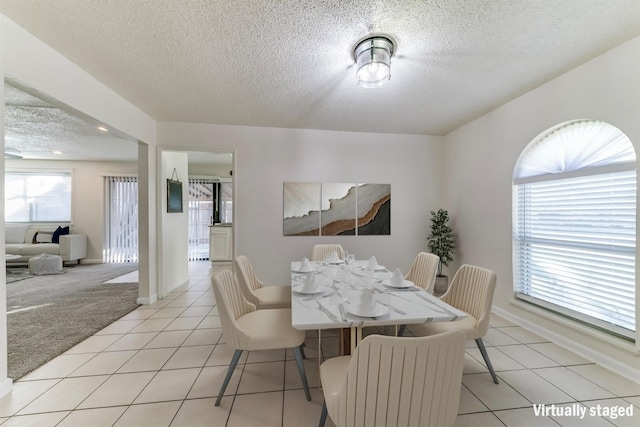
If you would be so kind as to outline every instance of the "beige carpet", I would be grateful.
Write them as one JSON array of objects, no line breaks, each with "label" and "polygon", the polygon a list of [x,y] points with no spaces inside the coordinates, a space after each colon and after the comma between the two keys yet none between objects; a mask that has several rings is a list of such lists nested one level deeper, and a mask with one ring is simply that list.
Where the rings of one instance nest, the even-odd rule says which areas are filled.
[{"label": "beige carpet", "polygon": [[112,283],[108,284],[104,282],[138,269],[136,263],[125,263],[123,264],[100,264],[65,267],[62,274],[30,277],[7,284],[8,376],[16,380],[67,350],[139,306],[136,302],[138,295],[138,283]]}]

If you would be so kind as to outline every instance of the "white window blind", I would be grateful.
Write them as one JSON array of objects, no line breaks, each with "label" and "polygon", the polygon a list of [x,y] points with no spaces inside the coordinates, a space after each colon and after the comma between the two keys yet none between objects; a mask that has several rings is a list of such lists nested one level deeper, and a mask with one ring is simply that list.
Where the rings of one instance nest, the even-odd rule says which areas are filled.
[{"label": "white window blind", "polygon": [[71,222],[71,192],[72,180],[71,173],[65,172],[7,172],[5,174],[5,222]]},{"label": "white window blind", "polygon": [[106,213],[105,247],[102,260],[106,263],[138,262],[138,184],[137,177],[129,176],[105,176]]},{"label": "white window blind", "polygon": [[[532,151],[539,160],[538,164],[525,154],[522,158],[528,171],[537,170],[538,176],[516,169],[514,184],[513,258],[514,266],[514,288],[517,297],[611,332],[631,338],[635,336],[635,316],[636,188],[637,179],[634,162],[630,163],[628,148],[632,144],[621,144],[621,131],[613,132],[610,125],[602,124],[606,129],[592,133],[600,139],[601,151],[593,137],[585,142],[593,153],[609,152],[609,156],[590,156],[597,161],[581,163],[579,167],[566,167],[571,161],[556,162],[554,174],[542,164],[556,157],[565,148],[565,158],[584,155],[577,141],[571,143],[572,149],[566,150],[567,144],[555,142],[545,135],[543,144],[534,144]],[[612,150],[610,144],[612,137],[616,142],[623,150]],[[574,132],[574,137],[579,139],[584,133]],[[565,164],[561,171],[557,171],[557,164]],[[581,130],[579,121],[573,131]],[[570,137],[571,129],[562,136]]]}]

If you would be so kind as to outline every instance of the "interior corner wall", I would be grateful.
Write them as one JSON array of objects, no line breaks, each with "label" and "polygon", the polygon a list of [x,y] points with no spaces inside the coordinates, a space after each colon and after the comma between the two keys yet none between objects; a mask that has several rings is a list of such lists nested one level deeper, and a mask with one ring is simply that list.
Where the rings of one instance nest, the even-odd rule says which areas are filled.
[{"label": "interior corner wall", "polygon": [[[406,272],[418,252],[427,250],[426,241],[429,222],[429,211],[440,207],[442,198],[441,163],[443,152],[443,137],[290,129],[229,126],[160,122],[158,126],[158,147],[163,148],[182,140],[187,151],[225,151],[234,153],[234,244],[235,256],[246,255],[252,262],[258,276],[268,284],[290,284],[290,262],[311,255],[312,244],[334,242],[363,259],[375,255],[380,263],[390,268],[400,268]],[[374,183],[391,184],[391,236],[333,236],[303,237],[283,236],[283,183],[289,181]]]},{"label": "interior corner wall", "polygon": [[[640,38],[635,38],[539,87],[462,127],[446,136],[446,169],[444,182],[446,186],[446,207],[450,210],[457,238],[456,264],[466,263],[480,265],[496,271],[499,277],[494,299],[494,306],[533,324],[558,333],[581,346],[595,350],[605,359],[638,370],[638,356],[561,326],[557,323],[524,310],[513,304],[512,251],[512,178],[517,159],[526,146],[538,135],[556,124],[575,119],[595,119],[607,122],[621,129],[633,142],[638,158],[640,151]],[[638,261],[636,259],[636,278],[638,278]]]},{"label": "interior corner wall", "polygon": [[[156,121],[110,89],[73,63],[4,16],[0,14],[0,74],[5,78],[12,79],[58,101],[74,111],[101,122],[120,133],[152,146],[156,145]],[[6,378],[6,362],[1,361],[6,358],[6,348],[0,344],[0,394],[8,392],[10,380]],[[0,343],[6,343],[6,317],[0,310]],[[149,259],[150,269],[156,269],[157,259]],[[0,306],[5,307],[6,297],[0,293]],[[156,206],[151,206],[149,215],[156,215]],[[155,189],[156,176],[150,176],[151,183]],[[0,183],[4,188],[4,173]]]},{"label": "interior corner wall", "polygon": [[[184,152],[165,151],[161,153],[161,167],[158,194],[162,194],[162,206],[161,210],[162,220],[162,231],[158,241],[161,246],[162,262],[159,271],[158,279],[159,297],[163,298],[170,292],[181,285],[187,283],[189,279],[188,266],[188,200],[187,196],[188,188],[188,154]],[[177,179],[182,182],[182,198],[183,212],[167,212],[167,179]]]}]

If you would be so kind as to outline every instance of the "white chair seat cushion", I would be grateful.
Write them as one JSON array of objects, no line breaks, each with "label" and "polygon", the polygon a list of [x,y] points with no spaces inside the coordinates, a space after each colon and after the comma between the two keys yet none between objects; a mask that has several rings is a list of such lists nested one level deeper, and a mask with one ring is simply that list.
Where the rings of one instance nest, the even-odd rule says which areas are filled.
[{"label": "white chair seat cushion", "polygon": [[255,295],[259,298],[261,309],[274,308],[291,308],[291,286],[264,286],[253,291]]},{"label": "white chair seat cushion", "polygon": [[462,330],[466,335],[467,339],[474,339],[478,338],[476,328],[477,320],[472,316],[467,313],[467,317],[460,320],[449,322],[434,322],[409,325],[410,329],[418,336],[429,336],[449,331],[455,329]]},{"label": "white chair seat cushion", "polygon": [[292,348],[301,345],[305,339],[305,332],[292,327],[291,322],[291,309],[271,309],[269,310],[258,310],[248,313],[237,319],[237,324],[240,330],[245,334],[247,341],[247,346],[242,350],[259,350],[279,348]]}]

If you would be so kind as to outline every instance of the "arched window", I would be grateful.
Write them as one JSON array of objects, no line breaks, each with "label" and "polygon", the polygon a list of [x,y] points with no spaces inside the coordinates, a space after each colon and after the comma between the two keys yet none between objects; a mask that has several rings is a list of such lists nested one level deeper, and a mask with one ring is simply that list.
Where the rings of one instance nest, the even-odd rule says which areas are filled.
[{"label": "arched window", "polygon": [[521,155],[514,170],[513,187],[513,243],[514,289],[516,297],[619,335],[633,339],[636,330],[635,317],[636,189],[636,157],[632,143],[626,135],[614,126],[600,121],[576,120],[559,125],[546,131],[530,143]]}]

